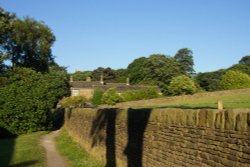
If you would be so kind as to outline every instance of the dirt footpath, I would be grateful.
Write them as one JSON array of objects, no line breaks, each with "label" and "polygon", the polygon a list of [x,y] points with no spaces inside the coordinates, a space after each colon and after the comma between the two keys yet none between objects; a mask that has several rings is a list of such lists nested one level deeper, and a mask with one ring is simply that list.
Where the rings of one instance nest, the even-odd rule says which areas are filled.
[{"label": "dirt footpath", "polygon": [[41,141],[41,145],[45,148],[46,152],[46,158],[47,166],[45,167],[66,167],[67,165],[66,161],[65,160],[58,152],[55,146],[54,138],[59,135],[59,130],[55,131],[54,131],[42,137]]}]

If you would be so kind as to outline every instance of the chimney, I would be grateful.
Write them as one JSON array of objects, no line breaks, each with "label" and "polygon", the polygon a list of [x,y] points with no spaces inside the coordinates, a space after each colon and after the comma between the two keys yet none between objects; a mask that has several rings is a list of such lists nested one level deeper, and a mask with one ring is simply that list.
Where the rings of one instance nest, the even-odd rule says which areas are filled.
[{"label": "chimney", "polygon": [[86,82],[91,82],[91,77],[89,75],[86,79]]},{"label": "chimney", "polygon": [[73,82],[73,78],[74,77],[70,76],[70,82]]},{"label": "chimney", "polygon": [[129,76],[126,80],[126,85],[129,86],[130,85],[130,81]]},{"label": "chimney", "polygon": [[102,84],[104,84],[103,77],[103,73],[100,77],[100,84],[104,85]]}]

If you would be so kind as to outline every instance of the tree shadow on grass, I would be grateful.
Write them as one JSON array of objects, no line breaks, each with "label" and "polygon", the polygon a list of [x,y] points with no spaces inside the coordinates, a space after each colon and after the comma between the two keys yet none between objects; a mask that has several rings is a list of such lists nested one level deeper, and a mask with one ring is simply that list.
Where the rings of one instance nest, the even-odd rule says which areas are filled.
[{"label": "tree shadow on grass", "polygon": [[6,129],[2,127],[0,127],[0,158],[0,166],[3,167],[8,167],[13,156],[14,149],[15,145],[15,139],[17,138]]}]

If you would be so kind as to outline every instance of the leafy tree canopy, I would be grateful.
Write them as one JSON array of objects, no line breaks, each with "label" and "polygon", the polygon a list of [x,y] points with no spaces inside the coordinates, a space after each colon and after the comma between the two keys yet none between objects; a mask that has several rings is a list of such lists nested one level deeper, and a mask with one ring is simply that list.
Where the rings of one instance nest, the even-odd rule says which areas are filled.
[{"label": "leafy tree canopy", "polygon": [[249,66],[250,66],[250,55],[249,55],[242,57],[242,58],[239,62],[239,64],[243,64]]},{"label": "leafy tree canopy", "polygon": [[197,89],[195,85],[195,83],[192,79],[185,75],[179,75],[181,76],[174,77],[171,81],[169,85],[169,90],[170,94],[174,95],[191,94],[195,93]]},{"label": "leafy tree canopy", "polygon": [[236,71],[230,70],[226,72],[223,76],[221,82],[222,87],[225,89],[235,89],[246,88],[250,87],[250,77],[248,75],[238,71]]},{"label": "leafy tree canopy", "polygon": [[23,20],[18,18],[13,14],[6,12],[0,8],[0,55],[0,59],[10,60],[13,68],[18,67],[26,67],[31,68],[37,71],[47,72],[48,70],[49,63],[53,62],[54,59],[51,52],[51,48],[55,40],[55,38],[51,30],[43,23],[27,17]]},{"label": "leafy tree canopy", "polygon": [[194,63],[193,60],[193,53],[190,49],[186,48],[185,48],[178,50],[178,51],[174,57],[176,61],[180,64],[180,69],[183,74],[191,75],[192,74],[195,72],[193,68]]}]

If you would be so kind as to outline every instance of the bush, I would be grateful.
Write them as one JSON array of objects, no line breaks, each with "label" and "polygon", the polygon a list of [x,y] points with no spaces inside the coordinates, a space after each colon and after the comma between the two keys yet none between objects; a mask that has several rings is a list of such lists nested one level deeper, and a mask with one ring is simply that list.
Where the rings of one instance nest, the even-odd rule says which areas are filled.
[{"label": "bush", "polygon": [[51,109],[56,106],[58,100],[67,94],[69,89],[67,83],[65,79],[53,74],[42,74],[26,68],[18,68],[9,73],[6,85],[0,87],[0,123],[1,127],[13,134],[20,134],[37,131],[46,130],[50,128],[52,124],[50,117],[51,115]]},{"label": "bush", "polygon": [[103,94],[101,102],[103,103],[101,104],[115,105],[115,104],[123,101],[120,95],[118,94],[116,89],[115,88],[111,88],[109,89]]},{"label": "bush", "polygon": [[237,89],[250,87],[250,78],[247,74],[237,71],[229,70],[226,74],[222,76],[221,84],[224,90],[225,89]]},{"label": "bush", "polygon": [[94,89],[94,93],[92,99],[93,100],[91,100],[93,105],[98,105],[102,104],[102,97],[104,93],[104,91],[100,89],[96,89],[95,91]]},{"label": "bush", "polygon": [[87,99],[85,97],[81,96],[76,96],[72,97],[67,97],[62,99],[59,103],[60,104],[62,108],[72,108],[81,107],[85,106],[85,105],[87,101]]},{"label": "bush", "polygon": [[154,87],[150,87],[150,88],[139,90],[133,90],[127,91],[123,93],[122,94],[123,100],[126,101],[133,101],[137,100],[150,99],[159,97],[159,95],[157,89]]},{"label": "bush", "polygon": [[195,85],[195,83],[192,79],[187,76],[183,75],[182,75],[175,77],[172,79],[168,88],[170,92],[170,94],[175,95],[187,94],[191,94],[195,93],[197,89]]}]

